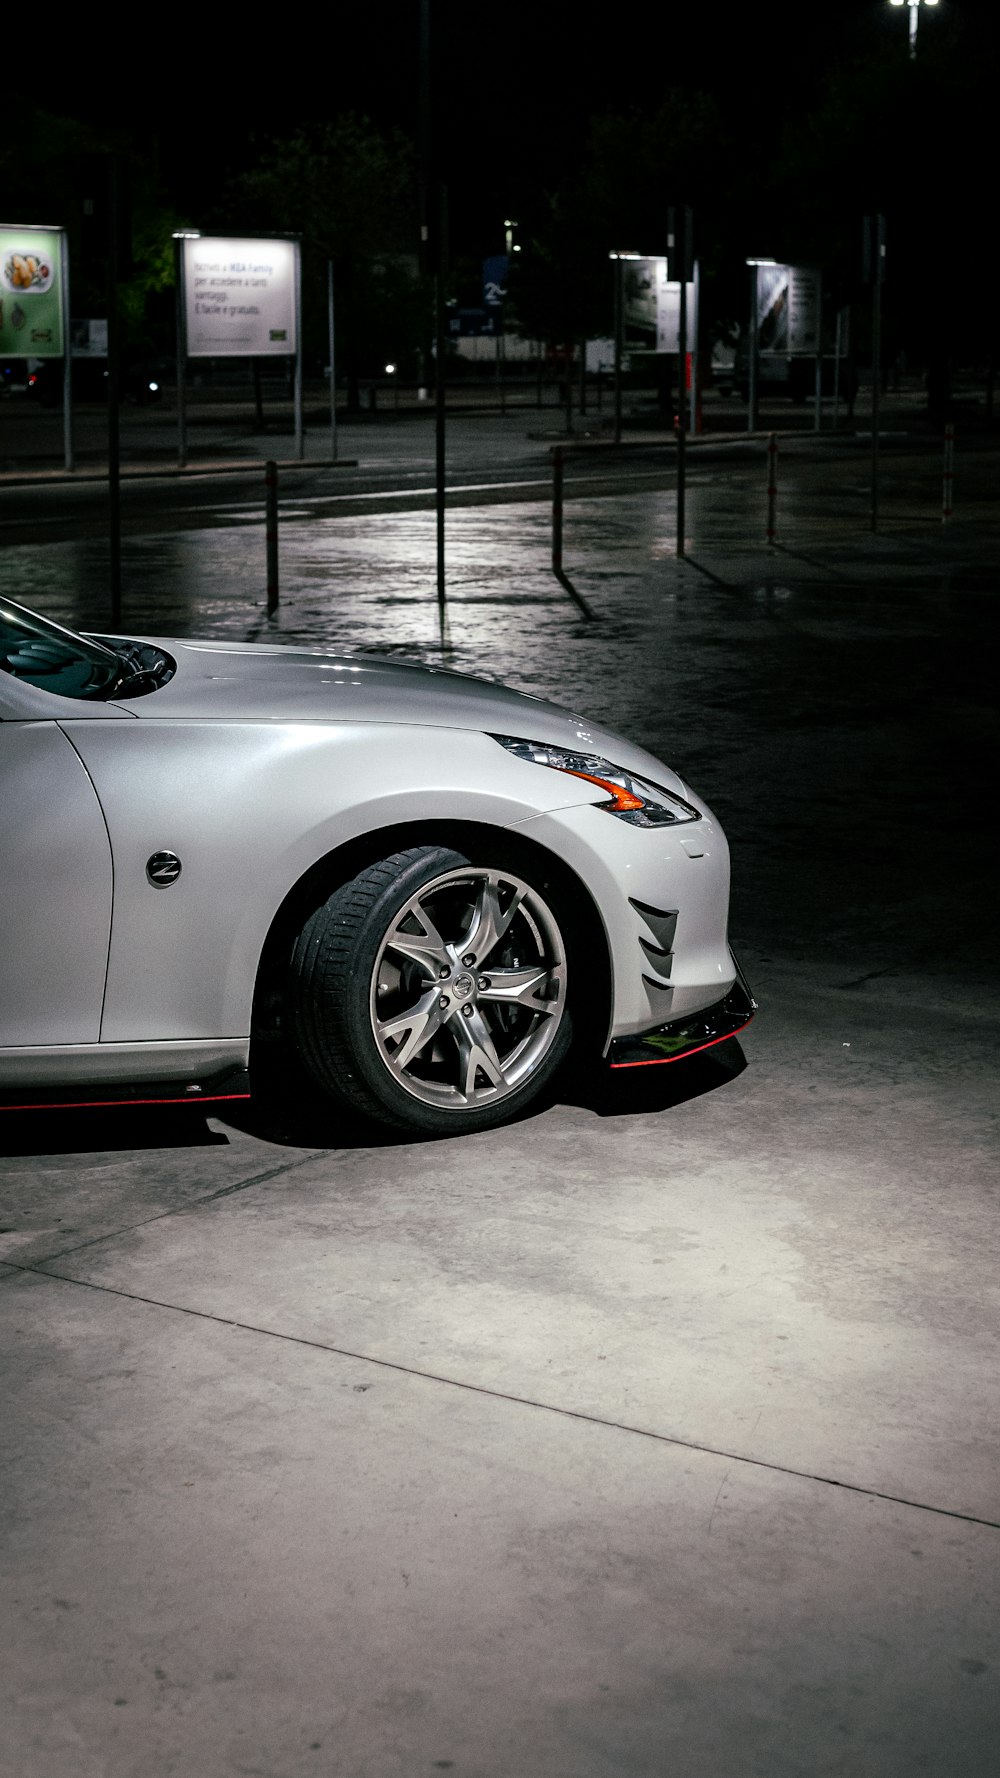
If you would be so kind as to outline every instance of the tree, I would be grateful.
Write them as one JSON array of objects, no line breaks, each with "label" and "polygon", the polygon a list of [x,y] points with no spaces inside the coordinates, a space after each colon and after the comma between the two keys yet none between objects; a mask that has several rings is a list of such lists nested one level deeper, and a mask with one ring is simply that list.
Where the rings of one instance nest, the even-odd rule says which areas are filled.
[{"label": "tree", "polygon": [[325,351],[326,265],[333,260],[336,291],[338,358],[346,367],[350,406],[358,405],[360,376],[374,373],[387,361],[414,362],[426,330],[426,303],[416,275],[414,177],[410,144],[396,132],[380,133],[365,119],[350,113],[327,123],[306,125],[291,136],[270,139],[261,145],[254,168],[233,180],[218,211],[218,227],[301,236],[304,267],[303,311],[306,342],[317,356]]}]

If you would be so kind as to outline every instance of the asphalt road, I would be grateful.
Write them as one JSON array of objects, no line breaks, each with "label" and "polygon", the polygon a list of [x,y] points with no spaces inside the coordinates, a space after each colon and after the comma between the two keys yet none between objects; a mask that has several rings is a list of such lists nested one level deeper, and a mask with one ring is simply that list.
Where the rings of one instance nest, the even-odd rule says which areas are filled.
[{"label": "asphalt road", "polygon": [[[434,502],[435,455],[433,417],[428,411],[380,415],[338,424],[338,467],[330,467],[330,429],[314,421],[305,434],[305,462],[291,460],[294,442],[287,430],[254,433],[251,413],[232,404],[211,406],[193,430],[187,470],[176,469],[174,417],[164,409],[122,412],[122,529],[125,536],[261,522],[264,460],[278,459],[283,520],[424,510]],[[647,430],[657,416],[649,406],[627,427],[622,450],[610,446],[597,414],[574,418],[575,434],[567,436],[554,410],[517,409],[504,415],[453,408],[447,419],[447,499],[451,507],[551,499],[553,446],[566,451],[565,497],[610,496],[624,490],[671,488],[676,481],[676,452],[672,435]],[[78,417],[78,467],[70,476],[60,472],[61,416],[12,399],[0,404],[0,539],[8,545],[102,537],[107,531],[107,487],[100,458],[106,435],[106,413],[87,409]],[[805,413],[785,405],[764,413],[762,424],[781,428],[780,469],[784,493],[794,498],[804,476],[815,508],[863,517],[871,500],[870,436],[846,431],[813,435]],[[880,497],[887,517],[905,520],[941,515],[942,445],[911,396],[882,422]],[[688,487],[724,483],[756,510],[755,528],[760,527],[766,474],[764,437],[745,435],[745,416],[718,403],[711,413],[712,430],[690,443]],[[959,497],[980,502],[993,491],[982,458],[989,441],[976,430],[960,441]]]}]

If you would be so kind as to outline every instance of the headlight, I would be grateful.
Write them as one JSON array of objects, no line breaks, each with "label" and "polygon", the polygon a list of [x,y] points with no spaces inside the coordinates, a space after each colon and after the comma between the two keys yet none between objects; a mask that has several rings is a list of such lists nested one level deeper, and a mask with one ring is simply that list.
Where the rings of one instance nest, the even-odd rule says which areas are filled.
[{"label": "headlight", "polygon": [[608,800],[593,805],[638,827],[674,825],[701,819],[700,812],[663,787],[634,775],[604,758],[505,735],[491,735],[492,739],[521,759],[584,779],[608,793]]}]

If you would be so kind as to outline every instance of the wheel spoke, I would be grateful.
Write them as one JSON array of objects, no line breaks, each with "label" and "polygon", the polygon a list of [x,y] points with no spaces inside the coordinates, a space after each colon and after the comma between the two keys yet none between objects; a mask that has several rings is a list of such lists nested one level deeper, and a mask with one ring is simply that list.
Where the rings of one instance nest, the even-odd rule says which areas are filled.
[{"label": "wheel spoke", "polygon": [[472,925],[464,942],[473,953],[481,967],[499,941],[507,932],[525,897],[526,889],[522,884],[515,885],[514,893],[506,908],[501,910],[499,894],[501,879],[497,874],[491,872],[484,878],[476,900]]},{"label": "wheel spoke", "polygon": [[[425,907],[418,904],[407,909],[386,938],[386,948],[414,961],[430,978],[437,979],[442,967],[450,967],[454,959]],[[414,920],[423,928],[420,933],[404,931],[402,926]]]},{"label": "wheel spoke", "polygon": [[468,1101],[476,1098],[476,1075],[480,1070],[486,1074],[493,1087],[501,1087],[505,1081],[504,1072],[491,1035],[481,1014],[476,1009],[470,1017],[461,1016],[451,1021],[459,1054],[459,1089]]},{"label": "wheel spoke", "polygon": [[489,974],[489,987],[479,987],[479,1000],[527,1007],[536,1012],[551,1015],[560,1003],[557,998],[537,999],[539,991],[553,980],[559,981],[561,972],[546,965],[515,969],[492,969]]},{"label": "wheel spoke", "polygon": [[387,920],[369,981],[370,1028],[382,1062],[400,1088],[437,1114],[486,1113],[495,1103],[517,1095],[528,1097],[534,1077],[543,1069],[565,1026],[567,966],[563,937],[550,907],[535,886],[503,868],[465,864],[432,878],[401,904]]},{"label": "wheel spoke", "polygon": [[[376,1032],[386,1058],[394,1070],[402,1071],[439,1030],[445,1015],[440,1006],[436,990],[431,990],[413,1007],[376,1024]],[[386,1045],[399,1038],[403,1039],[393,1051]]]}]

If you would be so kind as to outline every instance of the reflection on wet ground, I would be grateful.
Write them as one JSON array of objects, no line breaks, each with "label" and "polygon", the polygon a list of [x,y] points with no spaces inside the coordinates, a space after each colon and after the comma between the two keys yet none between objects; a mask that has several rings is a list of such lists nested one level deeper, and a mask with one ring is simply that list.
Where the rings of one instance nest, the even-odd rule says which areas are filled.
[{"label": "reflection on wet ground", "polygon": [[[719,809],[735,849],[734,932],[758,949],[825,956],[836,980],[899,969],[976,980],[990,948],[994,837],[979,813],[991,778],[990,738],[997,734],[990,661],[996,626],[986,529],[945,538],[926,527],[882,535],[791,520],[782,548],[746,545],[754,513],[729,487],[692,488],[690,558],[677,560],[673,492],[645,490],[567,505],[564,563],[600,621],[585,623],[550,571],[550,514],[540,502],[459,508],[447,516],[447,610],[441,626],[435,595],[434,517],[426,511],[285,521],[281,529],[281,606],[273,619],[265,614],[263,525],[223,526],[124,539],[123,625],[142,634],[192,634],[399,654],[498,679],[584,710],[669,760]],[[0,569],[0,589],[75,625],[105,627],[105,543],[94,539],[8,549]]]}]

